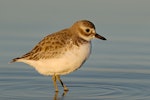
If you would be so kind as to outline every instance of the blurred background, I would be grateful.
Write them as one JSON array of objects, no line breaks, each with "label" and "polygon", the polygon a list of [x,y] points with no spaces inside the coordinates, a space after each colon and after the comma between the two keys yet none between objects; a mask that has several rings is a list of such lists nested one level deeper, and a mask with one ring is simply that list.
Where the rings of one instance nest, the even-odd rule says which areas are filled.
[{"label": "blurred background", "polygon": [[[92,53],[90,57],[81,69],[69,75],[64,76],[63,79],[64,81],[69,87],[71,89],[64,99],[83,99],[90,100],[102,99],[119,100],[122,98],[133,100],[138,98],[146,100],[150,100],[150,92],[149,88],[150,80],[149,81],[150,73],[150,5],[149,7],[150,1],[148,0],[79,0],[65,0],[61,1],[55,0],[0,0],[0,70],[0,98],[4,100],[9,99],[13,99],[17,100],[21,99],[25,100],[34,99],[51,99],[56,97],[53,91],[53,86],[51,78],[42,76],[36,72],[33,68],[25,64],[21,63],[17,63],[9,64],[12,58],[14,58],[26,53],[30,50],[45,36],[49,34],[71,26],[75,21],[85,19],[92,21],[95,24],[97,33],[98,33],[107,38],[107,41],[93,40]],[[61,100],[61,92],[58,96]]]}]

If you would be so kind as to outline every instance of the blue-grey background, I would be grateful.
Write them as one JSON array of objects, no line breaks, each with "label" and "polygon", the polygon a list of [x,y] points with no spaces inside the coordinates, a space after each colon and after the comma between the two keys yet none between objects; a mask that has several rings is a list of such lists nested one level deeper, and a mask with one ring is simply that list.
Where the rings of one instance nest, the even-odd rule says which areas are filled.
[{"label": "blue-grey background", "polygon": [[[150,28],[150,0],[62,0],[64,1],[56,0],[0,0],[0,100],[50,100],[54,99],[75,100],[150,100]],[[91,21],[95,24],[97,32],[98,33],[107,38],[107,41],[93,40],[92,53],[90,57],[84,65],[78,71],[62,77],[63,81],[69,87],[70,91],[64,96],[62,96],[63,90],[59,84],[60,91],[57,96],[54,91],[52,82],[50,77],[45,77],[39,74],[31,67],[22,63],[17,63],[9,64],[12,58],[18,57],[32,49],[42,38],[50,33],[58,31],[64,28],[70,27],[74,22],[82,19],[86,19]]]}]

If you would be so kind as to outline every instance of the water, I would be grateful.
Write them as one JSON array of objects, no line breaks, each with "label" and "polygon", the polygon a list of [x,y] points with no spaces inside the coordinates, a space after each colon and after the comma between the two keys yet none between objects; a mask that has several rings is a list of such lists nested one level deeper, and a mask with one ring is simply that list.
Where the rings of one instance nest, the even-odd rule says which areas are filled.
[{"label": "water", "polygon": [[[116,4],[114,0],[110,3],[105,0],[100,2],[99,4],[99,0],[96,2],[90,1],[90,4],[95,4],[95,6],[87,6],[84,10],[82,5],[86,2],[81,2],[78,7],[78,3],[74,2],[72,6],[69,10],[65,5],[69,3],[63,2],[64,8],[61,9],[69,11],[62,14],[60,13],[63,11],[59,11],[61,6],[55,8],[54,10],[56,4],[51,5],[51,3],[42,2],[38,1],[37,5],[33,2],[28,3],[27,1],[15,3],[14,1],[10,3],[5,2],[5,6],[2,1],[0,7],[5,8],[1,10],[0,37],[0,100],[69,100],[150,100],[150,45],[149,47],[150,41],[149,36],[150,38],[149,6],[149,2],[137,1],[138,0],[119,2],[119,0]],[[99,33],[103,36],[107,38],[107,41],[93,40],[92,53],[90,57],[82,67],[77,71],[67,75],[61,77],[65,84],[69,87],[69,91],[65,93],[59,83],[59,92],[55,94],[52,82],[51,77],[43,76],[39,74],[31,67],[25,64],[21,63],[17,63],[9,64],[12,58],[20,56],[28,51],[40,40],[50,32],[54,32],[71,24],[74,20],[79,19],[83,19],[85,15],[90,16],[87,18],[93,20],[96,25],[97,31]],[[51,11],[55,12],[53,18],[51,14],[46,13]],[[77,12],[72,12],[72,10],[76,10],[77,8]],[[5,9],[7,7],[12,7],[9,9]],[[21,6],[15,4],[17,4],[23,5]],[[33,14],[32,10],[35,11]],[[68,12],[70,12],[68,17]]]},{"label": "water", "polygon": [[134,100],[138,100],[136,99],[143,100],[148,100],[150,97],[149,92],[150,94],[149,85],[150,84],[149,77],[150,75],[147,73],[139,73],[135,71],[127,70],[124,71],[124,69],[120,70],[102,69],[101,71],[101,68],[97,69],[97,68],[91,70],[89,69],[83,70],[76,72],[73,74],[63,77],[64,82],[66,83],[70,90],[65,96],[61,96],[63,95],[63,91],[59,84],[60,91],[57,97],[56,96],[55,92],[53,91],[53,87],[52,82],[51,82],[49,77],[40,76],[31,69],[25,68],[9,68],[9,72],[7,67],[7,69],[2,69],[3,73],[1,71],[1,84],[0,82],[1,90],[1,99],[4,100],[14,100],[12,99],[17,100],[21,99],[26,100],[35,100],[46,99],[61,98],[68,100],[72,99],[74,100],[78,99],[83,100],[96,100],[100,99],[105,100],[116,100],[116,99],[120,100],[126,98],[128,98]]},{"label": "water", "polygon": [[[22,63],[17,63],[9,64],[8,62],[14,57],[21,55],[29,50],[40,38],[35,35],[28,37],[28,33],[25,37],[19,36],[20,39],[16,40],[14,38],[18,37],[16,33],[8,37],[4,34],[1,39],[2,51],[1,57],[0,84],[0,96],[1,100],[39,100],[43,99],[48,100],[48,99],[53,100],[84,100],[127,100],[125,99],[134,100],[150,100],[150,82],[149,77],[150,79],[149,48],[150,50],[149,44],[150,40],[148,38],[149,34],[143,35],[137,34],[136,39],[132,33],[129,38],[127,34],[124,36],[118,34],[113,36],[110,34],[105,34],[105,36],[109,40],[105,41],[94,40],[93,43],[92,54],[88,60],[83,66],[82,68],[75,72],[70,74],[71,75],[62,76],[62,79],[69,88],[71,90],[64,94],[62,88],[59,83],[60,92],[58,94],[54,92],[53,85],[50,77],[46,77],[39,74],[32,68]],[[7,46],[2,45],[4,42]],[[127,42],[125,38],[128,38]]]}]

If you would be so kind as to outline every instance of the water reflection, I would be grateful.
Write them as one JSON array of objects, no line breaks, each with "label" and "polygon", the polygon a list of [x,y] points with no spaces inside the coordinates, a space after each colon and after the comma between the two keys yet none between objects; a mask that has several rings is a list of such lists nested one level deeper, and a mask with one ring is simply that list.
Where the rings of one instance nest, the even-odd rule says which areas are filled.
[{"label": "water reflection", "polygon": [[67,95],[68,91],[64,91],[59,99],[59,94],[58,96],[59,92],[55,92],[54,95],[53,100],[63,100],[66,95]]}]

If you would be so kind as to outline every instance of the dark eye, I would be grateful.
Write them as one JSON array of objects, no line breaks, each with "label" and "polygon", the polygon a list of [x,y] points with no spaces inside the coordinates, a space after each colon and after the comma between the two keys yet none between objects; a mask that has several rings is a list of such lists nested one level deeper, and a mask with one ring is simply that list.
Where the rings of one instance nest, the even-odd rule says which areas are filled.
[{"label": "dark eye", "polygon": [[86,32],[90,32],[90,29],[86,29]]}]

